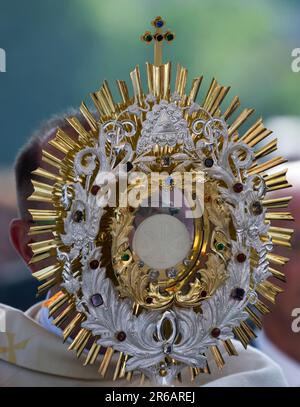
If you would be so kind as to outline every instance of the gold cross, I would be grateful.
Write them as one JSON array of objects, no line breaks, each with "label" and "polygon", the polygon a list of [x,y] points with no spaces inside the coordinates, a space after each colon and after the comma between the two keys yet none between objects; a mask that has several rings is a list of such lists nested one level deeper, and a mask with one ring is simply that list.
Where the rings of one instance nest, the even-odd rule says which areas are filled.
[{"label": "gold cross", "polygon": [[163,28],[165,25],[165,21],[161,18],[163,17],[157,16],[151,23],[156,29],[154,33],[147,31],[141,36],[142,41],[149,44],[154,40],[154,65],[159,67],[162,63],[162,46],[164,41],[168,43],[172,42],[175,38],[175,34],[168,30],[163,33]]},{"label": "gold cross", "polygon": [[8,359],[7,357],[8,362],[15,364],[16,362],[16,351],[19,350],[25,349],[30,339],[25,340],[15,344],[15,334],[13,333],[6,333],[8,346],[6,347],[0,347],[0,354],[3,353],[8,353]]}]

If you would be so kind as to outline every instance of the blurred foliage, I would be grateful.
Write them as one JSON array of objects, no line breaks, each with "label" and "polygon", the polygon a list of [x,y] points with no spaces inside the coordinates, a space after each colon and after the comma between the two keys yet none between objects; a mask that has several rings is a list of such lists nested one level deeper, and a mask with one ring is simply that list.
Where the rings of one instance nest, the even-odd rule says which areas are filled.
[{"label": "blurred foliage", "polygon": [[40,121],[71,105],[76,106],[92,91],[98,88],[103,79],[108,79],[112,88],[116,79],[129,79],[129,72],[137,64],[143,67],[146,59],[152,61],[152,46],[145,45],[138,38],[149,27],[151,19],[158,14],[166,18],[168,27],[176,32],[177,37],[174,43],[165,47],[165,59],[180,63],[189,68],[189,79],[204,73],[206,87],[214,76],[219,82],[232,86],[231,95],[239,94],[244,106],[253,106],[264,116],[289,114],[299,115],[300,74],[293,73],[291,69],[291,50],[300,46],[300,2],[289,0],[185,0],[109,0],[0,0],[0,47],[7,51],[7,73],[0,74],[0,112],[1,136],[0,163],[4,166],[13,162],[17,150]]}]

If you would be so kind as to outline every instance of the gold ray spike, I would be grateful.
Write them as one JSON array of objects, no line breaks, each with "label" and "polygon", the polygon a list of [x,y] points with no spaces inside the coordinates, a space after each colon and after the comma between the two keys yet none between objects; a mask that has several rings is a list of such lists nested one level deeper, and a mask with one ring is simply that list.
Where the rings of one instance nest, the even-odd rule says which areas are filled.
[{"label": "gold ray spike", "polygon": [[47,163],[56,168],[60,170],[62,164],[60,159],[54,155],[50,153],[46,150],[42,150],[42,161]]},{"label": "gold ray spike", "polygon": [[[140,379],[140,386],[143,386],[145,382],[145,375],[146,374],[142,373]],[[178,381],[179,380],[179,376],[178,378],[179,374],[177,377]]]},{"label": "gold ray spike", "polygon": [[99,372],[102,377],[105,377],[106,374],[111,360],[114,352],[115,351],[111,348],[107,348],[107,349],[104,356],[102,361],[100,365]]},{"label": "gold ray spike", "polygon": [[70,345],[68,349],[69,350],[77,350],[82,342],[83,342],[86,337],[89,333],[90,332],[83,328],[78,332],[78,333]]},{"label": "gold ray spike", "polygon": [[265,129],[263,125],[263,121],[262,118],[259,118],[246,132],[243,136],[240,137],[240,141],[241,141],[248,144],[248,143],[252,141],[255,136],[263,129]]},{"label": "gold ray spike", "polygon": [[269,267],[269,272],[271,272],[274,277],[281,281],[286,282],[286,278],[285,274],[271,267]]},{"label": "gold ray spike", "polygon": [[247,323],[248,322],[242,321],[241,323],[241,327],[244,331],[250,340],[257,338],[256,334],[253,331]]},{"label": "gold ray spike", "polygon": [[106,103],[109,108],[110,112],[111,116],[112,115],[117,112],[116,111],[115,103],[113,99],[112,94],[109,87],[108,82],[105,80],[101,89],[102,94],[103,93],[105,100]]},{"label": "gold ray spike", "polygon": [[272,264],[281,265],[279,266],[284,266],[289,260],[289,258],[285,257],[282,256],[274,253],[268,253],[266,257],[267,257],[267,261],[268,259]]},{"label": "gold ray spike", "polygon": [[273,283],[272,283],[268,281],[265,281],[257,285],[256,291],[267,299],[274,304],[275,304],[276,298],[278,294],[283,292],[283,289]]},{"label": "gold ray spike", "polygon": [[53,320],[53,324],[56,326],[60,326],[65,320],[66,319],[70,316],[71,312],[75,310],[76,307],[74,303],[71,303],[61,312],[59,316],[58,316]]},{"label": "gold ray spike", "polygon": [[271,312],[270,308],[260,300],[258,299],[256,303],[253,305],[256,310],[258,311],[263,315],[265,315]]},{"label": "gold ray spike", "polygon": [[292,236],[294,232],[294,229],[288,228],[279,227],[275,226],[270,226],[269,231],[269,233],[274,233],[288,236]]},{"label": "gold ray spike", "polygon": [[68,295],[64,295],[57,301],[49,307],[49,316],[51,317],[63,306],[69,301],[69,297]]},{"label": "gold ray spike", "polygon": [[171,63],[168,63],[158,66],[148,63],[146,63],[147,69],[148,86],[149,92],[158,97],[164,99],[168,99],[170,94],[170,90],[171,68]]},{"label": "gold ray spike", "polygon": [[82,102],[80,107],[80,111],[88,123],[92,131],[96,132],[98,131],[98,127],[97,122],[93,115],[90,111],[87,106],[84,102]]},{"label": "gold ray spike", "polygon": [[[66,132],[59,128],[58,129],[56,135],[56,139],[65,144],[69,149],[69,150],[73,150],[75,148],[80,148],[80,144],[77,143],[74,139],[70,138]],[[71,125],[70,120],[75,119],[72,117],[66,119]],[[77,117],[76,119],[78,120]]]},{"label": "gold ray spike", "polygon": [[50,239],[50,240],[35,242],[27,245],[31,248],[31,249],[34,255],[43,254],[41,253],[47,252],[51,250],[56,248],[58,243],[55,239]]},{"label": "gold ray spike", "polygon": [[267,212],[265,218],[267,220],[278,220],[293,221],[294,219],[294,218],[290,212]]},{"label": "gold ray spike", "polygon": [[195,373],[193,367],[189,367],[190,375],[190,379],[192,383],[195,379]]},{"label": "gold ray spike", "polygon": [[277,149],[277,139],[274,139],[266,145],[260,148],[255,154],[255,158],[258,159],[262,158],[276,151]]},{"label": "gold ray spike", "polygon": [[50,139],[48,142],[48,144],[52,146],[61,152],[65,154],[68,154],[71,149],[71,147],[60,138],[55,137],[54,139]]},{"label": "gold ray spike", "polygon": [[131,381],[133,376],[133,372],[131,371],[129,373],[128,371],[126,375],[126,379],[129,383]]},{"label": "gold ray spike", "polygon": [[143,95],[141,81],[140,71],[139,66],[136,66],[136,67],[130,74],[131,79],[133,87],[135,101],[141,105],[143,100]]},{"label": "gold ray spike", "polygon": [[85,350],[88,343],[88,342],[92,336],[92,334],[90,331],[84,340],[83,340],[77,350],[76,355],[78,359],[82,354],[84,350]]},{"label": "gold ray spike", "polygon": [[62,177],[59,176],[48,171],[44,169],[39,167],[39,168],[33,171],[32,174],[35,175],[40,176],[47,179],[58,182],[63,182],[63,181]]},{"label": "gold ray spike", "polygon": [[282,157],[275,157],[259,165],[256,164],[249,169],[248,174],[250,175],[259,174],[268,170],[279,165],[287,162],[287,160]]},{"label": "gold ray spike", "polygon": [[219,346],[211,346],[210,349],[216,363],[219,369],[222,369],[225,364],[225,362],[221,353],[218,347]]},{"label": "gold ray spike", "polygon": [[234,329],[233,327],[233,331],[235,335],[240,341],[245,349],[247,349],[248,343],[249,345],[249,340],[245,334],[239,327],[235,327]]},{"label": "gold ray spike", "polygon": [[192,382],[195,381],[196,377],[200,374],[200,370],[198,368],[190,367],[190,371],[191,379]]},{"label": "gold ray spike", "polygon": [[34,186],[34,191],[32,195],[27,199],[31,201],[51,202],[52,202],[52,196],[53,186],[32,180],[33,188]]},{"label": "gold ray spike", "polygon": [[85,129],[78,119],[77,117],[68,117],[67,120],[69,123],[73,128],[79,135],[79,139],[81,142],[85,144],[89,144],[91,137],[90,133],[86,130]]},{"label": "gold ray spike", "polygon": [[65,342],[69,337],[74,330],[79,327],[79,324],[86,318],[80,313],[78,313],[69,323],[63,332],[63,341]]},{"label": "gold ray spike", "polygon": [[240,104],[240,101],[238,97],[236,95],[234,98],[227,109],[226,110],[223,115],[224,120],[227,121],[235,111],[239,108]]},{"label": "gold ray spike", "polygon": [[221,92],[222,88],[217,82],[216,85],[213,89],[209,96],[209,97],[205,102],[203,106],[208,112],[212,115],[211,109],[214,104],[219,96]]},{"label": "gold ray spike", "polygon": [[[230,87],[221,87],[219,91],[217,96],[212,104],[209,108],[209,111],[212,116],[215,115],[221,104],[228,93],[230,89]],[[212,100],[214,99],[213,97]]]},{"label": "gold ray spike", "polygon": [[229,355],[230,356],[238,356],[238,353],[235,347],[230,339],[223,341],[223,345],[226,351]]},{"label": "gold ray spike", "polygon": [[[269,230],[268,234],[276,239],[279,239],[287,241],[291,241],[292,236],[293,232],[293,229],[291,233],[283,230],[279,231],[277,231],[273,229],[269,228]],[[284,229],[283,227],[282,229]]]},{"label": "gold ray spike", "polygon": [[195,367],[192,369],[194,369],[194,373],[195,379],[201,372],[200,368]]},{"label": "gold ray spike", "polygon": [[273,186],[274,187],[270,187],[266,190],[269,192],[278,190],[283,189],[289,188],[293,186],[287,182],[288,183],[284,183]]},{"label": "gold ray spike", "polygon": [[191,90],[188,97],[188,105],[191,105],[197,98],[199,91],[203,78],[203,76],[202,76],[194,79],[191,87]]},{"label": "gold ray spike", "polygon": [[236,119],[229,127],[228,130],[228,134],[231,135],[236,132],[241,125],[249,118],[254,111],[254,109],[245,108],[241,113]]},{"label": "gold ray spike", "polygon": [[31,259],[28,264],[31,265],[31,264],[35,264],[41,261],[52,257],[54,258],[55,252],[55,250],[51,250],[49,251],[39,255],[34,255]]},{"label": "gold ray spike", "polygon": [[[291,238],[286,238],[286,236],[277,236],[274,234],[269,234],[272,238],[272,242],[273,244],[278,246],[290,248],[291,246],[291,241],[290,243]],[[262,237],[262,241],[265,242],[269,240],[268,237]]]},{"label": "gold ray spike", "polygon": [[37,279],[39,281],[41,281],[52,277],[60,272],[62,268],[61,264],[55,264],[44,268],[38,271],[33,273],[33,277]]},{"label": "gold ray spike", "polygon": [[245,310],[249,315],[249,317],[252,321],[257,327],[257,328],[261,329],[262,327],[262,323],[260,317],[256,314],[247,306],[245,309]]},{"label": "gold ray spike", "polygon": [[175,92],[179,94],[182,98],[184,96],[186,87],[188,70],[179,64],[177,66],[177,71],[175,83]]},{"label": "gold ray spike", "polygon": [[85,366],[89,364],[94,364],[100,352],[101,348],[101,346],[95,341],[91,347],[88,354],[85,362],[84,365]]},{"label": "gold ray spike", "polygon": [[272,131],[267,129],[264,127],[262,119],[260,117],[260,119],[256,121],[252,127],[240,138],[240,142],[241,141],[249,145],[249,147],[254,147],[259,143],[265,139],[267,137],[272,134]]},{"label": "gold ray spike", "polygon": [[203,369],[205,374],[211,374],[211,370],[208,362],[206,362],[206,366],[203,368],[205,369]]},{"label": "gold ray spike", "polygon": [[92,100],[96,108],[99,113],[101,119],[101,116],[107,116],[107,113],[102,105],[100,100],[98,98],[98,93],[96,92],[94,92],[90,94]]},{"label": "gold ray spike", "polygon": [[210,85],[208,90],[204,98],[202,105],[203,108],[207,110],[208,107],[212,96],[220,87],[215,78],[213,78]]},{"label": "gold ray spike", "polygon": [[62,291],[59,291],[57,292],[47,300],[47,306],[49,310],[50,310],[63,300],[69,298],[69,294],[67,294]]},{"label": "gold ray spike", "polygon": [[119,378],[124,378],[126,374],[126,364],[129,357],[128,355],[124,355],[120,369],[119,376]]},{"label": "gold ray spike", "polygon": [[116,381],[119,377],[122,365],[122,362],[124,357],[124,353],[120,351],[118,359],[114,372],[113,377],[113,381]]},{"label": "gold ray spike", "polygon": [[29,231],[28,234],[30,236],[44,234],[54,233],[56,228],[56,225],[43,225],[41,226],[31,226]]},{"label": "gold ray spike", "polygon": [[263,205],[267,208],[284,208],[288,207],[288,205],[292,198],[292,196],[286,196],[288,197],[277,198],[267,199],[262,201]]},{"label": "gold ray spike", "polygon": [[110,117],[110,111],[109,107],[106,102],[105,99],[105,97],[102,90],[101,89],[95,93],[96,96],[99,104],[100,104],[101,107],[103,112],[104,112],[105,117]]},{"label": "gold ray spike", "polygon": [[59,215],[57,211],[55,210],[43,210],[33,209],[29,209],[29,213],[30,213],[34,221],[46,221],[44,220],[54,221],[58,219],[59,217]]},{"label": "gold ray spike", "polygon": [[287,183],[286,175],[287,173],[287,169],[274,173],[273,174],[264,176],[264,180],[267,186],[273,186],[278,184]]},{"label": "gold ray spike", "polygon": [[46,292],[51,288],[55,286],[59,281],[57,277],[54,277],[38,287],[38,296]]},{"label": "gold ray spike", "polygon": [[119,91],[120,94],[122,99],[123,104],[127,105],[128,104],[130,103],[130,98],[128,88],[126,82],[121,80],[117,80],[117,84]]}]

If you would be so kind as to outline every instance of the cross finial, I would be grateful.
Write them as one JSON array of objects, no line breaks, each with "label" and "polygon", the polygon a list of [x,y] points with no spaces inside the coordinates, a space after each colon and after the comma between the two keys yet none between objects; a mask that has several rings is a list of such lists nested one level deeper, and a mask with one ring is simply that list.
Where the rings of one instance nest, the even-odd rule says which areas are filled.
[{"label": "cross finial", "polygon": [[162,17],[158,16],[151,23],[155,28],[155,32],[147,31],[141,36],[142,41],[148,44],[154,41],[154,65],[158,66],[162,64],[162,47],[164,40],[168,43],[172,42],[175,38],[175,34],[168,30],[163,33],[163,27],[165,26],[165,22]]}]

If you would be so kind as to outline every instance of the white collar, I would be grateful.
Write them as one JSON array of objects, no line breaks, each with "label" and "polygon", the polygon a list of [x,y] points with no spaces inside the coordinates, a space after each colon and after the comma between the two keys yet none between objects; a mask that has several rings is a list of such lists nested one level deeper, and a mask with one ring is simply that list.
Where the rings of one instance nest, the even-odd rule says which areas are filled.
[{"label": "white collar", "polygon": [[263,331],[258,333],[256,343],[257,347],[267,355],[275,362],[280,366],[287,381],[290,387],[300,387],[300,363],[299,363],[291,358],[283,352],[275,345],[271,342]]}]

